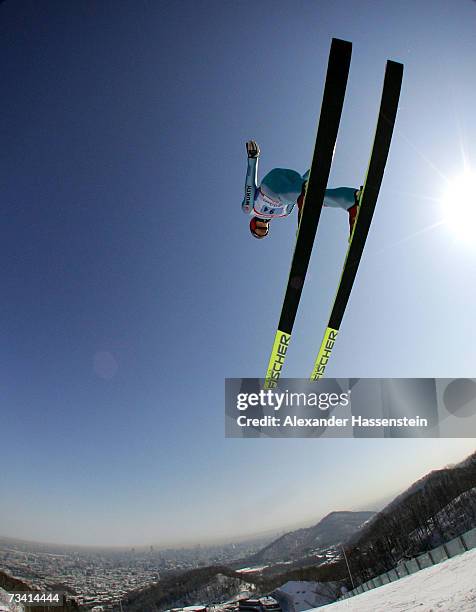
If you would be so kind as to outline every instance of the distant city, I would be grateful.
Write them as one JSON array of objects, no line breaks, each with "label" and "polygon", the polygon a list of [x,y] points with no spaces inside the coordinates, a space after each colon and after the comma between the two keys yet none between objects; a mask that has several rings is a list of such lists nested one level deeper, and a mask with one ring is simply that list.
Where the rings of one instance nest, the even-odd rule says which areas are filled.
[{"label": "distant city", "polygon": [[80,606],[107,605],[119,602],[129,593],[157,583],[161,577],[169,572],[188,570],[211,565],[228,565],[255,553],[273,539],[275,535],[266,537],[259,537],[248,541],[209,546],[196,546],[188,548],[176,548],[160,549],[155,546],[121,549],[76,548],[69,546],[39,544],[0,538],[0,569],[25,581],[44,591],[54,589],[69,592]]}]

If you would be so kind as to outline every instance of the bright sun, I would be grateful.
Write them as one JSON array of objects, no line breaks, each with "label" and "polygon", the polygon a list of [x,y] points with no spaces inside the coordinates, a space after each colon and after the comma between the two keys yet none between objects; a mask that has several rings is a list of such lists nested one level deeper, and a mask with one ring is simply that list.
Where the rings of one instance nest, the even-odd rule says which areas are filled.
[{"label": "bright sun", "polygon": [[460,238],[467,240],[474,240],[476,229],[476,173],[467,171],[463,174],[450,181],[447,190],[442,199],[446,222]]}]

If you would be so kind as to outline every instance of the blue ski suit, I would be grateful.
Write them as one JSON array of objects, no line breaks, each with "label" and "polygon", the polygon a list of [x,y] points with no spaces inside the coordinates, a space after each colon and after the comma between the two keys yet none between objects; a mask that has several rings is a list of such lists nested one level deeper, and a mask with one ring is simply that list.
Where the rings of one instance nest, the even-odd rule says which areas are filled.
[{"label": "blue ski suit", "polygon": [[[259,186],[257,181],[258,157],[248,158],[245,188],[245,195],[242,205],[243,212],[258,218],[268,220],[278,217],[288,216],[292,211],[301,195],[304,182],[308,180],[310,170],[301,175],[292,169],[276,168],[267,173]],[[333,189],[326,189],[323,206],[348,210],[355,204],[355,188],[345,187],[341,187]]]}]

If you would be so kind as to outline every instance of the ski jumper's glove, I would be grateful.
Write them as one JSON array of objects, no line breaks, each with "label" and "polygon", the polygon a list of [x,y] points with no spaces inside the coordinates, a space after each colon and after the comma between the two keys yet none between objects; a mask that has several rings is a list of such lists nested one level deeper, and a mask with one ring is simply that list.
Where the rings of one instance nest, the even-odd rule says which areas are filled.
[{"label": "ski jumper's glove", "polygon": [[248,158],[258,158],[260,154],[260,149],[258,144],[253,140],[251,140],[246,142],[246,146]]}]

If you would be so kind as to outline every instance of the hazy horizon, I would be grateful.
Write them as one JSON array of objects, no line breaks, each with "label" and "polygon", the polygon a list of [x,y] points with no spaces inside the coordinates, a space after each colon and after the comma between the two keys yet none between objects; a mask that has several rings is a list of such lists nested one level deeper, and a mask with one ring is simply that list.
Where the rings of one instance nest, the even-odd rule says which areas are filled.
[{"label": "hazy horizon", "polygon": [[[183,549],[192,548],[198,546],[206,546],[223,545],[256,540],[267,537],[277,538],[283,533],[315,525],[332,512],[339,512],[350,511],[354,512],[365,511],[378,512],[420,478],[436,469],[441,469],[460,462],[470,455],[476,450],[476,445],[473,450],[451,463],[442,465],[436,465],[416,479],[410,482],[404,487],[375,500],[370,501],[362,507],[346,508],[338,508],[330,511],[315,519],[309,517],[305,522],[291,523],[263,531],[246,533],[239,535],[230,534],[227,539],[223,537],[217,539],[212,537],[205,540],[201,539],[197,536],[196,540],[188,542],[181,542],[177,541],[165,543],[150,541],[139,543],[132,542],[127,545],[121,545],[79,544],[72,542],[50,542],[34,540],[25,540],[8,536],[0,533],[0,540],[16,540],[26,544],[49,545],[57,547],[105,550],[128,550],[132,548],[141,549],[147,549],[152,545],[155,550],[174,549],[172,548]],[[456,453],[454,457],[460,457]]]}]

